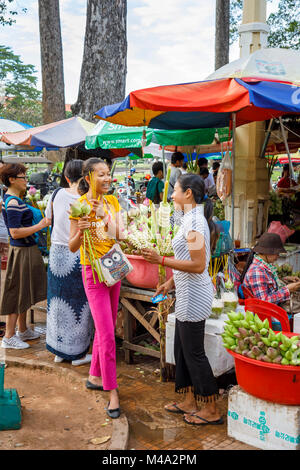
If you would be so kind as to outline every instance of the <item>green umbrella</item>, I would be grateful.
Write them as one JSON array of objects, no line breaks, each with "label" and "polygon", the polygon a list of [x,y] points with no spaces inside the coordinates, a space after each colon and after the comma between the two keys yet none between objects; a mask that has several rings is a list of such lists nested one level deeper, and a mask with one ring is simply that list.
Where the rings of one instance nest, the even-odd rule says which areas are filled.
[{"label": "green umbrella", "polygon": [[200,144],[204,145],[208,145],[212,143],[215,137],[216,129],[175,130],[156,130],[140,127],[128,127],[114,124],[104,121],[100,121],[86,137],[85,145],[87,149],[94,149],[100,147],[104,149],[129,148],[148,146],[151,142],[156,143],[162,146],[175,145],[175,146],[196,145]]}]

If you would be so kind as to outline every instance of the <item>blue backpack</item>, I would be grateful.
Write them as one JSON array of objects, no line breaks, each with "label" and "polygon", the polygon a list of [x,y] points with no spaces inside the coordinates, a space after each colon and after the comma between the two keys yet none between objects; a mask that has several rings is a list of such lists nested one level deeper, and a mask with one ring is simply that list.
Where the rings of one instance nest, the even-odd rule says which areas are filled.
[{"label": "blue backpack", "polygon": [[[47,232],[48,228],[47,227],[37,232],[32,235],[42,254],[44,255],[48,254],[47,245]],[[35,225],[39,223],[43,218],[43,217],[40,210],[36,208],[35,208],[16,196],[10,196],[6,198],[5,203],[5,209],[7,212],[7,206],[9,202],[11,199],[15,199],[20,202],[26,205],[31,211],[33,215],[32,224],[33,225]]]}]

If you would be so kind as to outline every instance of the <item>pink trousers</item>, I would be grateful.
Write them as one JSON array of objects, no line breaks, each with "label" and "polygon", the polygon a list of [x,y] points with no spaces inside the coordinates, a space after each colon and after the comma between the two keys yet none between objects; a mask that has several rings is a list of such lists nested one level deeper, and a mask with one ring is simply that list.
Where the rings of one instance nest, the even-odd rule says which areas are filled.
[{"label": "pink trousers", "polygon": [[116,367],[116,357],[115,328],[118,309],[121,281],[111,287],[107,287],[104,283],[100,283],[95,273],[96,284],[94,284],[91,266],[86,266],[86,284],[84,277],[84,269],[82,268],[83,283],[93,318],[95,327],[95,331],[92,354],[92,358],[90,370],[90,375],[97,377],[102,377],[103,387],[104,390],[113,390],[117,388]]}]

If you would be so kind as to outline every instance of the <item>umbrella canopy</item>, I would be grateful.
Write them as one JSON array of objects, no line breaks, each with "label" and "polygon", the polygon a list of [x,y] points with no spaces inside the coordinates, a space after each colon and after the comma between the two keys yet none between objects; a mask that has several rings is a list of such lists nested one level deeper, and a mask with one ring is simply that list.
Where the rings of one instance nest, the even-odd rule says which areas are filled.
[{"label": "umbrella canopy", "polygon": [[[0,134],[4,133],[5,132],[15,132],[30,128],[31,126],[27,124],[17,121],[10,120],[0,117]],[[16,150],[15,148],[8,145],[2,142],[0,142],[0,151],[5,150]]]},{"label": "umbrella canopy", "polygon": [[232,113],[236,112],[237,126],[256,121],[262,121],[281,116],[286,113],[300,113],[299,89],[288,84],[284,83],[261,80],[247,79],[227,78],[223,79],[149,88],[131,92],[123,102],[112,105],[106,106],[97,111],[95,117],[117,124],[121,124],[129,126],[139,126],[146,125],[151,128],[158,129],[192,129],[229,127]]},{"label": "umbrella canopy", "polygon": [[[143,143],[143,139],[144,127],[130,127],[108,123],[104,121],[100,121],[94,128],[86,138],[85,145],[87,149],[94,149],[100,147],[103,149],[108,149],[127,148],[142,147]],[[180,146],[189,145],[197,145],[201,143],[204,145],[208,145],[212,143],[217,129],[176,130],[160,130],[145,128],[146,146],[152,142],[163,146],[170,145],[176,145]]]},{"label": "umbrella canopy", "polygon": [[300,85],[300,71],[299,67],[300,61],[300,55],[299,51],[289,49],[269,48],[264,48],[258,50],[246,57],[244,57],[225,65],[207,77],[207,80],[221,79],[226,78],[250,78],[284,82],[293,84]]},{"label": "umbrella canopy", "polygon": [[6,143],[16,145],[21,145],[36,146],[48,149],[54,149],[68,147],[76,145],[85,140],[86,136],[96,124],[88,122],[79,117],[73,117],[71,118],[32,128],[17,132],[9,132],[2,135],[1,140]]}]

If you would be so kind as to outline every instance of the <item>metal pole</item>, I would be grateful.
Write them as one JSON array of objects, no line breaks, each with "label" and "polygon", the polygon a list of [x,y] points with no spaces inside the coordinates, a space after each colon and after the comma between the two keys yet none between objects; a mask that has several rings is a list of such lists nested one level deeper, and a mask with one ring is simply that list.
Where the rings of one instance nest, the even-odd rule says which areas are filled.
[{"label": "metal pole", "polygon": [[234,189],[235,171],[235,162],[236,142],[236,112],[232,113],[232,151],[231,155],[232,163],[232,183],[231,204],[232,208],[231,225],[231,229],[233,245],[234,243],[234,197],[235,193]]},{"label": "metal pole", "polygon": [[265,156],[265,152],[270,138],[274,123],[274,119],[273,117],[270,121],[267,132],[266,133],[265,139],[263,144],[260,156],[260,158],[264,158]]},{"label": "metal pole", "polygon": [[129,209],[129,185],[128,168],[128,155],[126,158],[126,171],[127,187],[127,213]]},{"label": "metal pole", "polygon": [[282,136],[285,144],[286,150],[288,155],[290,172],[290,177],[293,179],[295,179],[294,169],[293,168],[291,156],[286,136],[284,130],[283,122],[282,121],[282,117],[279,117],[279,121],[280,123]]}]

